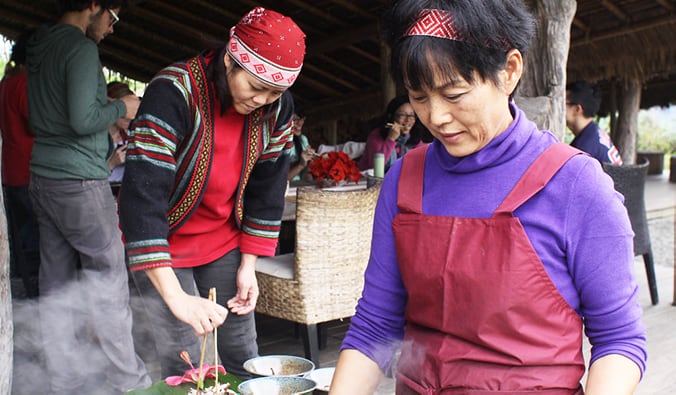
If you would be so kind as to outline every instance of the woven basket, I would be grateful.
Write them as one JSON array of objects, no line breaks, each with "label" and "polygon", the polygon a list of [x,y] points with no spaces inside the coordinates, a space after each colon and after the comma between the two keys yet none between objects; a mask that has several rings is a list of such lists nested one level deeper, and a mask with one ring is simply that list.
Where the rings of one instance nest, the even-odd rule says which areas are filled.
[{"label": "woven basket", "polygon": [[262,273],[257,274],[260,291],[256,311],[271,316],[303,324],[315,324],[352,316],[363,287],[363,274],[369,258],[374,212],[380,187],[376,186],[363,190],[341,191],[327,191],[319,189],[299,189],[297,195],[296,236],[293,280],[285,279]]}]

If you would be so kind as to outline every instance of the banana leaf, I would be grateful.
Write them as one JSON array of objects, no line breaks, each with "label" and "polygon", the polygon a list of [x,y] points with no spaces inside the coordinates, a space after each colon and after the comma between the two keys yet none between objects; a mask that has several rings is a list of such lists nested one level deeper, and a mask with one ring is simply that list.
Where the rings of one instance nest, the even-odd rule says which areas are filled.
[{"label": "banana leaf", "polygon": [[[191,388],[195,388],[195,384],[189,383],[183,384],[179,386],[169,386],[162,380],[147,388],[134,390],[127,392],[126,395],[186,395]],[[219,375],[219,381],[221,384],[230,383],[229,389],[237,392],[238,385],[243,381],[236,376],[228,373],[224,377]],[[214,385],[214,379],[205,379],[205,388]]]}]

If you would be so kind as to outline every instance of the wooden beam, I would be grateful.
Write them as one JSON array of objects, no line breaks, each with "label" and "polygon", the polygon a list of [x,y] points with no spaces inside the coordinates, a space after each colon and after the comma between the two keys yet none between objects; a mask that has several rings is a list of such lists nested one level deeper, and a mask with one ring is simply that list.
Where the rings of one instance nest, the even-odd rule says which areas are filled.
[{"label": "wooden beam", "polygon": [[317,7],[313,6],[311,2],[299,0],[287,0],[287,2],[291,3],[300,8],[323,19],[339,26],[346,26],[346,23],[344,21]]},{"label": "wooden beam", "polygon": [[355,53],[377,64],[380,64],[381,60],[379,56],[379,54],[375,55],[371,53],[354,46],[355,45],[351,45],[346,48]]},{"label": "wooden beam", "polygon": [[303,66],[303,71],[307,70],[333,81],[334,81],[354,91],[358,91],[359,87],[356,85],[341,78],[338,78],[335,74],[306,62]]},{"label": "wooden beam", "polygon": [[612,29],[592,34],[588,37],[573,40],[571,43],[571,48],[581,46],[590,43],[630,34],[668,24],[672,24],[676,23],[676,15],[669,15],[667,16],[661,17],[626,26],[620,28]]},{"label": "wooden beam", "polygon": [[670,1],[672,0],[656,0],[658,4],[670,11],[676,11],[676,6]]},{"label": "wooden beam", "polygon": [[378,81],[368,76],[361,73],[343,62],[337,61],[325,55],[318,55],[317,59],[322,61],[334,68],[339,69],[343,72],[351,75],[359,79],[364,81],[370,85],[375,85]]},{"label": "wooden beam", "polygon": [[333,3],[337,4],[342,7],[346,9],[359,16],[371,19],[377,19],[376,16],[355,5],[354,6],[354,1],[349,2],[344,0],[329,0]]},{"label": "wooden beam", "polygon": [[615,16],[624,21],[626,21],[628,18],[627,14],[623,11],[615,4],[612,1],[608,0],[601,0],[601,4],[615,15]]},{"label": "wooden beam", "polygon": [[585,33],[590,31],[589,26],[580,19],[576,17],[573,20],[573,24],[577,27],[585,32]]},{"label": "wooden beam", "polygon": [[329,53],[337,49],[341,49],[353,44],[367,40],[377,39],[378,35],[378,27],[376,23],[369,25],[365,25],[361,27],[351,29],[347,31],[336,32],[330,33],[327,39],[320,41],[315,44],[310,42],[307,49],[307,55],[311,56]]},{"label": "wooden beam", "polygon": [[324,92],[326,94],[335,97],[339,97],[344,95],[339,91],[329,86],[324,83],[312,78],[305,75],[301,74],[296,84],[301,84],[310,86],[313,89]]}]

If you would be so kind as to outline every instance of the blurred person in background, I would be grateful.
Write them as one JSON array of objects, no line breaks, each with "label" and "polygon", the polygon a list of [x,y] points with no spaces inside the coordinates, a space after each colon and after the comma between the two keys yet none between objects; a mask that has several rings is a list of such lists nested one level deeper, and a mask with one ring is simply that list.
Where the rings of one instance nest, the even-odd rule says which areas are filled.
[{"label": "blurred person in background", "polygon": [[[140,101],[134,94],[111,102],[107,100],[106,84],[99,56],[98,44],[112,31],[125,0],[61,0],[56,2],[60,13],[56,24],[41,27],[30,37],[27,48],[27,61],[29,118],[35,134],[35,138],[30,165],[31,176],[29,191],[39,224],[41,252],[39,318],[46,367],[51,388],[43,390],[47,394],[93,393],[93,389],[119,394],[131,389],[147,387],[151,383],[144,364],[135,352],[133,341],[128,279],[116,207],[108,180],[110,173],[107,161],[110,154],[110,138],[107,127],[120,118],[134,118]],[[94,333],[91,339],[81,337],[84,326]],[[103,356],[95,362],[89,361],[97,351]]]},{"label": "blurred person in background", "polygon": [[39,247],[39,233],[38,226],[29,196],[28,187],[30,178],[29,163],[34,140],[28,117],[27,86],[27,75],[25,70],[26,46],[30,31],[19,36],[12,48],[12,52],[0,85],[0,130],[2,134],[2,184],[8,223],[10,247],[10,266],[13,275],[19,275],[24,285],[26,296],[30,298],[38,296],[38,275],[40,262]]},{"label": "blurred person in background", "polygon": [[601,94],[597,86],[593,85],[586,81],[576,81],[566,85],[566,110],[565,114],[566,124],[575,137],[570,144],[574,147],[586,152],[601,162],[620,166],[623,162],[619,152],[612,142],[608,133],[600,128],[593,118],[599,112],[601,101]]},{"label": "blurred person in background", "polygon": [[[118,119],[108,128],[112,143],[111,154],[108,160],[108,166],[111,171],[109,179],[112,185],[121,183],[124,173],[124,165],[126,158],[126,153],[129,127],[132,120],[131,118],[123,117]],[[127,84],[119,81],[114,81],[107,84],[107,97],[112,101],[130,95],[135,95],[131,90]]]},{"label": "blurred person in background", "polygon": [[394,163],[399,158],[405,155],[412,146],[408,145],[412,130],[419,128],[416,131],[416,147],[421,141],[420,137],[422,133],[420,129],[424,129],[417,120],[416,115],[409,101],[408,95],[401,95],[392,99],[389,103],[379,125],[369,133],[366,143],[365,149],[361,156],[358,165],[360,170],[372,169],[374,166],[373,160],[376,153],[384,153],[384,168],[386,172]]},{"label": "blurred person in background", "polygon": [[302,131],[306,118],[305,110],[303,106],[296,101],[294,109],[292,132],[293,147],[289,150],[290,162],[290,170],[288,176],[289,181],[299,181],[303,178],[302,176],[310,161],[317,156],[316,152],[310,145],[307,138]]}]

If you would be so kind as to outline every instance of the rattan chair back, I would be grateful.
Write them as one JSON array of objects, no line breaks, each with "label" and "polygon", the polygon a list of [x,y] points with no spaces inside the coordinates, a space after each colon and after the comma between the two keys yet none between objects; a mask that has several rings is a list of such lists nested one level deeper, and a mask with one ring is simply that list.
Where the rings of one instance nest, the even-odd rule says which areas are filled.
[{"label": "rattan chair back", "polygon": [[303,324],[315,324],[352,316],[363,287],[363,275],[369,258],[374,212],[379,190],[379,185],[367,189],[347,191],[334,191],[310,188],[299,188],[297,192],[296,223],[296,235],[293,279],[284,279],[264,273],[257,274],[260,291],[256,312]]}]

